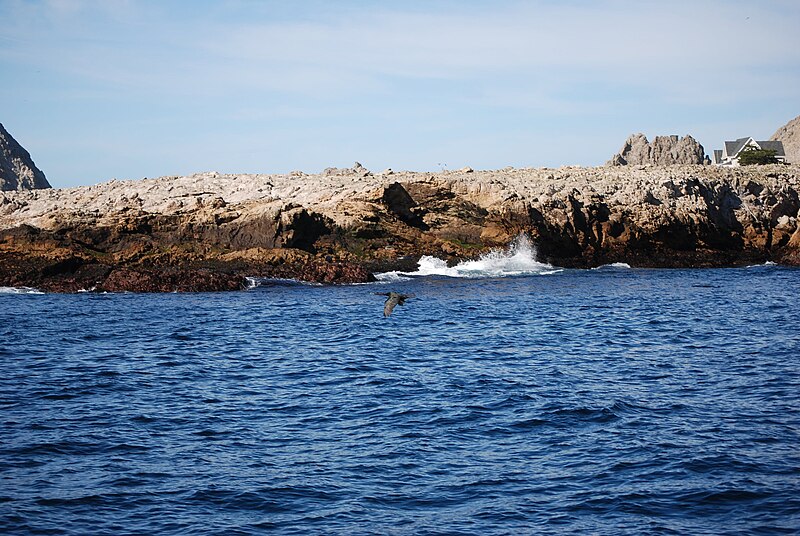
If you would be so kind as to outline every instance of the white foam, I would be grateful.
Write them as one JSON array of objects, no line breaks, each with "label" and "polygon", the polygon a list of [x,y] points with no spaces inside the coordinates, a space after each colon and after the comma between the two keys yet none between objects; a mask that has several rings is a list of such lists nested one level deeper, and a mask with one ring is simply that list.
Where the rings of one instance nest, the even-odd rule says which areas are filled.
[{"label": "white foam", "polygon": [[767,267],[778,266],[776,262],[770,261],[766,261],[765,263],[761,264],[753,265],[749,265],[745,267],[747,268],[754,268]]},{"label": "white foam", "polygon": [[252,290],[260,287],[279,286],[295,286],[299,285],[308,286],[322,286],[322,283],[299,281],[295,279],[281,278],[275,278],[251,276],[245,277],[246,282],[243,290]]},{"label": "white foam", "polygon": [[402,272],[393,271],[395,272],[374,273],[374,275],[377,281],[385,283],[391,283],[411,280],[412,278]]},{"label": "white foam", "polygon": [[45,293],[35,288],[27,287],[0,287],[0,294],[43,294]]},{"label": "white foam", "polygon": [[547,275],[557,273],[563,270],[550,265],[536,261],[536,251],[529,238],[524,234],[518,236],[512,243],[508,250],[494,250],[482,256],[478,260],[465,261],[449,268],[444,260],[430,256],[424,256],[419,259],[417,272],[390,272],[375,275],[379,281],[398,281],[405,280],[410,277],[431,276],[443,276],[461,278],[477,278],[502,277],[524,275]]},{"label": "white foam", "polygon": [[611,268],[620,269],[631,269],[631,266],[629,264],[620,262],[615,262],[617,263],[613,263],[604,265],[602,265],[591,269],[595,270]]}]

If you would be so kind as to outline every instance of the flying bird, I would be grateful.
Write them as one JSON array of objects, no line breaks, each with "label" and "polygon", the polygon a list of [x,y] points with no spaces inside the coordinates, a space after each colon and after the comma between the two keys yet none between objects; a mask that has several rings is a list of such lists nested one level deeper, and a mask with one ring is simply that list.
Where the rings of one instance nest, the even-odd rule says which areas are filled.
[{"label": "flying bird", "polygon": [[385,293],[375,293],[376,295],[387,296],[384,306],[384,316],[387,317],[391,314],[393,310],[396,305],[404,305],[406,299],[413,298],[416,296],[412,294],[407,295],[394,292],[387,292]]}]

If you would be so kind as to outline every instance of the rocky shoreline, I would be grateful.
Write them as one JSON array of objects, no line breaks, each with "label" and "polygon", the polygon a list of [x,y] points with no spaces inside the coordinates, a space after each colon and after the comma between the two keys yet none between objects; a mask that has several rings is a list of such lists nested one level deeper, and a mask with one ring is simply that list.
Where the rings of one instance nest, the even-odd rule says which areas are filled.
[{"label": "rocky shoreline", "polygon": [[727,168],[698,165],[536,169],[506,169],[493,171],[391,172],[373,173],[357,164],[348,169],[328,169],[319,174],[264,175],[203,173],[190,176],[111,182],[80,188],[0,192],[0,286],[33,287],[52,292],[73,292],[81,290],[150,292],[232,290],[246,286],[246,276],[287,278],[324,283],[370,282],[375,272],[398,269],[413,270],[420,255],[433,255],[454,263],[508,244],[519,233],[528,233],[537,248],[539,260],[566,267],[590,267],[621,261],[636,267],[701,267],[732,266],[770,261],[786,265],[800,266],[800,165]]}]

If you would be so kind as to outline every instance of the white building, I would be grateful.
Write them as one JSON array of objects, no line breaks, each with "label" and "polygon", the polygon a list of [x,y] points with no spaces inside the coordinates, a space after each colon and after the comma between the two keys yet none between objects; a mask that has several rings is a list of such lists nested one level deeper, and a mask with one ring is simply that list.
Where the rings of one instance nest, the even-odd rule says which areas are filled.
[{"label": "white building", "polygon": [[781,141],[757,141],[750,137],[746,137],[731,141],[725,141],[722,150],[713,150],[713,157],[712,162],[714,165],[727,166],[739,166],[739,156],[742,151],[749,148],[761,150],[772,150],[776,151],[775,157],[778,161],[783,163],[786,159],[783,145]]}]

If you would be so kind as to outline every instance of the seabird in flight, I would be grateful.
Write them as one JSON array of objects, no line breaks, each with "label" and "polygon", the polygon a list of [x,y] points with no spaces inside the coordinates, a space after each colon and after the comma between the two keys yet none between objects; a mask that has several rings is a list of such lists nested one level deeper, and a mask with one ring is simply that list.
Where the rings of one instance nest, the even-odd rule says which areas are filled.
[{"label": "seabird in flight", "polygon": [[405,300],[410,298],[414,298],[416,296],[412,294],[407,295],[394,292],[387,292],[385,293],[374,293],[377,295],[387,296],[384,306],[384,316],[387,317],[389,316],[396,305],[404,305]]}]

